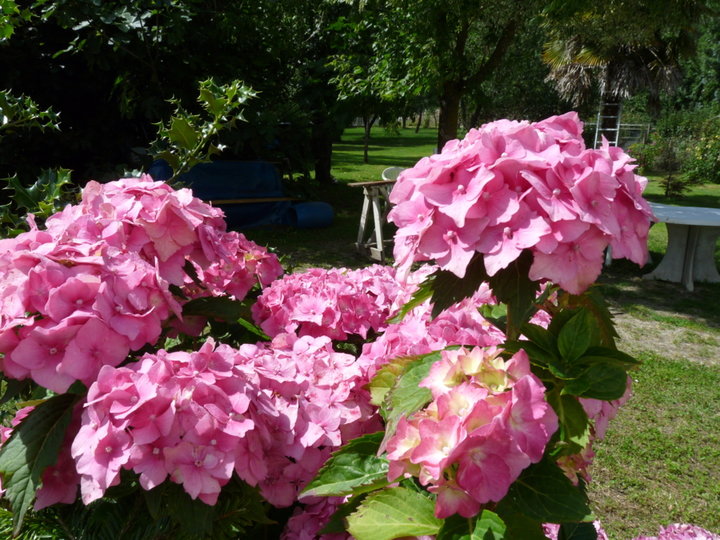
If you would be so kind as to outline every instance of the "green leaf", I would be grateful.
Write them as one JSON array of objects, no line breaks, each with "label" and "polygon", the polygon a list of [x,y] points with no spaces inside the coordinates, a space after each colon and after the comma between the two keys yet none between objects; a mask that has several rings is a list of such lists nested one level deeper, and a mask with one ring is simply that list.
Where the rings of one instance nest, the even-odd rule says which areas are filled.
[{"label": "green leaf", "polygon": [[405,316],[413,309],[431,298],[433,294],[433,289],[435,277],[435,273],[426,277],[424,281],[419,286],[417,290],[413,294],[410,300],[402,306],[398,313],[386,321],[390,324],[396,324],[402,321]]},{"label": "green leaf", "polygon": [[432,395],[429,389],[417,385],[428,375],[431,365],[441,358],[439,351],[427,355],[421,356],[411,362],[392,388],[387,392],[385,400],[380,409],[380,413],[386,421],[385,439],[381,445],[383,449],[386,443],[394,434],[401,417],[409,415],[417,411],[431,401]]},{"label": "green leaf", "polygon": [[198,141],[198,134],[186,118],[180,117],[173,117],[170,123],[170,127],[167,135],[172,142],[185,149],[193,149]]},{"label": "green leaf", "polygon": [[507,305],[503,304],[485,304],[477,308],[482,316],[498,328],[502,330],[506,327],[507,315]]},{"label": "green leaf", "polygon": [[333,453],[314,478],[302,491],[302,495],[315,496],[339,496],[373,490],[387,485],[388,462],[386,458],[377,456],[385,432],[378,432],[354,439]]},{"label": "green leaf", "polygon": [[441,529],[442,521],[434,516],[434,504],[433,500],[418,492],[401,487],[387,489],[370,495],[360,504],[356,511],[348,516],[348,532],[358,540],[388,540],[401,537],[412,536],[434,535]]},{"label": "green leaf", "polygon": [[471,518],[465,518],[457,514],[455,514],[445,519],[441,528],[437,535],[435,540],[471,540],[471,535],[475,528],[475,519]]},{"label": "green leaf", "polygon": [[598,362],[591,365],[586,369],[576,378],[566,382],[563,389],[563,393],[583,397],[610,401],[621,398],[626,391],[627,379],[627,374],[624,368],[608,362]]},{"label": "green leaf", "polygon": [[618,350],[605,347],[591,347],[586,352],[582,359],[583,363],[588,364],[602,362],[617,365],[626,369],[629,369],[640,365],[641,362],[628,354]]},{"label": "green leaf", "polygon": [[532,519],[552,523],[591,521],[593,517],[585,494],[568,479],[562,471],[554,462],[544,460],[527,468],[511,486],[505,498],[521,513]]},{"label": "green leaf", "polygon": [[503,540],[548,540],[543,530],[542,522],[531,518],[519,512],[506,497],[496,506],[495,510],[506,525],[505,535]]},{"label": "green leaf", "polygon": [[471,536],[470,540],[502,540],[505,536],[507,528],[504,521],[495,513],[484,508],[478,520]]},{"label": "green leaf", "polygon": [[564,325],[560,331],[557,341],[558,350],[566,363],[570,364],[582,356],[593,343],[596,333],[594,329],[594,322],[590,314],[584,310],[580,310]]},{"label": "green leaf", "polygon": [[0,449],[0,473],[3,478],[3,487],[6,491],[4,495],[9,501],[13,511],[14,535],[19,533],[24,517],[31,504],[45,468],[55,463],[78,396],[71,394],[62,394],[51,398],[38,405],[13,431],[11,436]]},{"label": "green leaf", "polygon": [[0,406],[27,393],[33,388],[35,383],[30,379],[18,380],[7,378],[2,379],[5,383],[5,391],[0,400]]},{"label": "green leaf", "polygon": [[569,395],[561,395],[555,391],[547,394],[547,399],[557,414],[559,421],[559,438],[561,451],[560,455],[568,455],[577,453],[587,446],[589,442],[591,426],[587,414],[577,398]]},{"label": "green leaf", "polygon": [[400,374],[405,370],[407,366],[413,359],[413,357],[402,357],[393,360],[384,365],[376,373],[368,386],[371,396],[371,404],[378,406],[382,405],[388,393],[395,385]]},{"label": "green leaf", "polygon": [[521,327],[522,334],[529,340],[548,353],[557,356],[559,351],[558,352],[557,338],[547,329],[535,324],[527,323]]},{"label": "green leaf", "polygon": [[[223,295],[222,297],[205,297],[193,299],[183,305],[183,315],[196,315],[233,323],[248,315],[249,310],[247,306],[244,302],[232,299]],[[262,331],[255,327],[255,333]]]},{"label": "green leaf", "polygon": [[356,511],[359,506],[366,497],[366,493],[353,497],[341,505],[333,514],[325,525],[319,532],[321,535],[346,532],[346,517]]},{"label": "green leaf", "polygon": [[549,352],[534,342],[522,340],[523,341],[512,341],[507,343],[505,350],[511,352],[516,352],[521,349],[527,353],[532,363],[543,366],[554,365],[560,361],[558,355]]},{"label": "green leaf", "polygon": [[618,336],[613,323],[613,317],[608,307],[607,302],[601,292],[597,287],[592,287],[579,297],[579,301],[582,306],[591,313],[594,319],[600,342],[603,346],[615,348],[615,340]]},{"label": "green leaf", "polygon": [[517,339],[520,329],[527,321],[535,310],[535,301],[539,286],[538,281],[531,281],[528,276],[529,270],[533,260],[532,253],[528,250],[524,250],[517,259],[488,279],[490,286],[494,294],[499,301],[507,304],[507,325],[506,333],[510,339]]},{"label": "green leaf", "polygon": [[560,525],[560,530],[558,534],[558,540],[597,540],[597,532],[593,523],[587,522],[580,523],[564,523]]},{"label": "green leaf", "polygon": [[434,278],[432,282],[432,300],[433,304],[432,315],[433,318],[449,307],[473,295],[483,283],[488,281],[489,277],[486,272],[483,259],[481,255],[475,254],[467,267],[466,273],[464,278],[460,278],[450,271],[440,270],[433,274]]}]

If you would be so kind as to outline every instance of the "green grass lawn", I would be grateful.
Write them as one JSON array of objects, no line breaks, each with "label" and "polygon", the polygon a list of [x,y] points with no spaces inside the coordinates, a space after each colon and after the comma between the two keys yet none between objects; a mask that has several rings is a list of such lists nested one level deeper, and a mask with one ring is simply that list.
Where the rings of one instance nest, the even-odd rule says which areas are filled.
[{"label": "green grass lawn", "polygon": [[[640,534],[656,535],[659,527],[674,522],[694,523],[720,533],[720,284],[699,284],[691,294],[677,284],[642,280],[642,276],[661,260],[667,244],[667,230],[662,223],[651,228],[649,243],[652,262],[642,269],[626,261],[615,261],[603,274],[600,285],[618,317],[617,324],[625,338],[619,342],[620,348],[632,352],[645,362],[634,374],[634,396],[611,425],[607,438],[597,445],[590,494],[596,512],[612,539],[625,540]],[[348,129],[334,148],[333,173],[338,182],[318,192],[336,207],[337,222],[328,229],[312,231],[286,230],[248,232],[249,237],[278,247],[280,253],[290,253],[290,262],[301,265],[356,266],[370,263],[353,252],[361,201],[360,191],[347,183],[380,179],[381,171],[388,166],[410,166],[434,151],[435,130],[404,130],[392,135],[376,127],[372,133],[368,164],[362,163],[362,129]],[[673,204],[720,207],[720,185],[695,186],[683,199],[664,199],[659,177],[651,177],[646,196],[652,201]],[[720,248],[714,257],[720,265]]]}]

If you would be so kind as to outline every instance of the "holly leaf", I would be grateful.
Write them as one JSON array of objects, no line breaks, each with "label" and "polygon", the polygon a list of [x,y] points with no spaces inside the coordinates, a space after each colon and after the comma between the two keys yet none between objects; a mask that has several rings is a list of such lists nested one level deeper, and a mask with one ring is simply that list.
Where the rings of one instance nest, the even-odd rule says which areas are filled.
[{"label": "holly leaf", "polygon": [[198,135],[194,128],[186,118],[178,117],[173,117],[170,122],[170,127],[167,135],[170,140],[182,148],[189,149],[193,149],[198,141]]},{"label": "holly leaf", "polygon": [[31,505],[45,468],[55,463],[72,415],[72,409],[79,397],[73,394],[62,394],[50,398],[36,406],[20,424],[14,428],[11,436],[0,449],[0,473],[3,479],[1,484],[5,490],[4,496],[10,503],[13,513],[14,535],[18,534],[22,526],[25,514]]},{"label": "holly leaf", "polygon": [[314,478],[301,492],[301,496],[338,496],[360,493],[373,490],[387,485],[388,461],[385,457],[378,457],[378,450],[385,432],[378,432],[354,439],[333,453]]},{"label": "holly leaf", "polygon": [[397,487],[384,490],[371,494],[359,505],[358,509],[347,517],[348,527],[348,532],[358,540],[390,540],[395,538],[420,536],[437,534],[442,525],[442,521],[434,516],[434,504],[433,500],[414,490],[401,487]]}]

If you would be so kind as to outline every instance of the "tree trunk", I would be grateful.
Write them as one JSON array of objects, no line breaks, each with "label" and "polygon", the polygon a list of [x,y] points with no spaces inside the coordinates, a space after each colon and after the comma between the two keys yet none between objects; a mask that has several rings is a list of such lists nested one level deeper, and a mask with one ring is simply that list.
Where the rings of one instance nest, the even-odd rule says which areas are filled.
[{"label": "tree trunk", "polygon": [[420,129],[422,121],[423,113],[423,112],[424,111],[420,110],[417,121],[416,130],[415,128],[415,133],[418,133]]},{"label": "tree trunk", "polygon": [[324,185],[331,184],[333,180],[331,173],[333,136],[331,129],[331,123],[327,118],[316,117],[311,127],[311,147],[314,160],[315,180]]},{"label": "tree trunk", "polygon": [[366,165],[369,161],[368,149],[369,147],[370,134],[372,126],[378,117],[374,115],[371,116],[363,115],[364,133],[364,148],[363,161]]},{"label": "tree trunk", "polygon": [[460,102],[462,95],[462,84],[457,81],[446,81],[443,85],[442,92],[440,99],[440,109],[438,123],[437,151],[440,152],[446,143],[450,140],[457,138],[458,125]]}]

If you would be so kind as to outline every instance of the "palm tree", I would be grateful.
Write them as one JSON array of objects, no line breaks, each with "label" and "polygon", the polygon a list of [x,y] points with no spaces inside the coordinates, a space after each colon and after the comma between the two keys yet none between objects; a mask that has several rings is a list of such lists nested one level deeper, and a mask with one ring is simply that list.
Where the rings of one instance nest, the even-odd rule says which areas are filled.
[{"label": "palm tree", "polygon": [[706,11],[704,2],[661,2],[662,11],[656,6],[646,7],[647,2],[637,1],[610,0],[602,5],[581,14],[575,13],[572,21],[561,21],[555,27],[551,21],[547,24],[551,38],[544,47],[543,59],[550,69],[547,79],[555,85],[560,95],[577,106],[588,102],[599,90],[600,102],[596,132],[596,145],[603,134],[612,143],[617,144],[623,100],[642,91],[648,92],[648,106],[650,114],[656,117],[660,111],[660,95],[676,90],[682,79],[680,61],[695,52],[696,36],[695,30],[701,14]]}]

